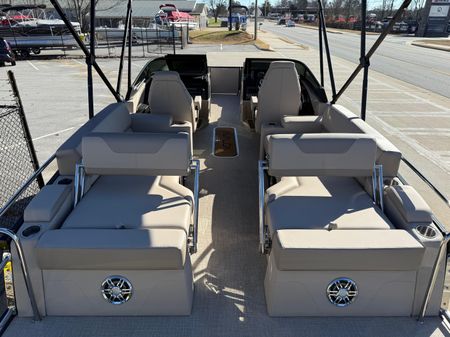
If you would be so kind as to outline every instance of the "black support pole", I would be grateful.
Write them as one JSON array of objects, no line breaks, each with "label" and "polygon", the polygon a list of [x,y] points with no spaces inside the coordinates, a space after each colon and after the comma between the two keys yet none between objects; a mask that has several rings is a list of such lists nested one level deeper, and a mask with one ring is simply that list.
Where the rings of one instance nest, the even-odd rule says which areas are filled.
[{"label": "black support pole", "polygon": [[[37,159],[36,153],[31,135],[25,115],[23,106],[17,84],[15,78],[14,74],[10,69],[7,73],[12,89],[14,97],[15,97],[17,104],[19,108],[19,115],[22,123],[21,123],[24,133],[28,147],[30,156],[34,171],[37,171],[39,168],[38,157]],[[37,175],[37,181],[40,189],[44,187],[45,183],[42,174]]]},{"label": "black support pole", "polygon": [[364,67],[362,88],[361,109],[361,117],[364,121],[366,118],[367,95],[368,91],[368,79],[369,59],[367,59],[365,54],[366,52],[366,28],[367,4],[367,0],[361,0],[361,17],[362,23],[361,27],[360,58],[360,62]]},{"label": "black support pole", "polygon": [[87,64],[88,98],[89,115],[89,119],[93,118],[94,114],[94,101],[93,78],[92,67],[95,60],[95,4],[95,0],[91,0],[90,3],[90,55],[86,59]]},{"label": "black support pole", "polygon": [[329,73],[332,92],[333,99],[336,95],[336,87],[334,78],[334,74],[332,64],[330,51],[328,41],[326,26],[324,12],[322,2],[322,0],[318,0],[319,9],[319,13],[320,17],[321,17],[320,22],[322,25],[323,40],[324,40],[325,47],[327,58],[327,62]]},{"label": "black support pole", "polygon": [[[73,26],[66,16],[59,3],[58,0],[50,0],[55,9],[63,21],[80,48],[83,52],[85,54],[86,58],[90,58],[90,53],[78,35]],[[113,87],[97,63],[94,58],[92,65],[110,91],[118,102],[124,101],[123,99],[117,91]]]},{"label": "black support pole", "polygon": [[119,66],[117,83],[116,90],[119,94],[120,93],[123,68],[123,64],[124,60],[125,52],[126,45],[128,33],[128,27],[130,23],[132,0],[128,0],[126,17],[125,21],[125,25],[124,34],[122,41],[122,46],[120,60]]},{"label": "black support pole", "polygon": [[172,24],[172,37],[173,51],[174,56],[176,53],[175,36],[175,26],[176,25]]},{"label": "black support pole", "polygon": [[228,9],[229,9],[228,24],[228,30],[231,31],[232,29],[232,12],[231,14],[232,8],[232,0],[229,0],[229,4]]},{"label": "black support pole", "polygon": [[[391,30],[394,25],[400,18],[404,10],[408,7],[412,0],[404,0],[404,1],[391,20],[386,28],[385,28],[376,41],[367,53],[364,58],[364,62],[369,62],[371,57],[375,52],[387,35]],[[360,63],[353,72],[340,90],[337,94],[333,99],[331,103],[334,104],[338,100],[354,79],[359,74],[360,70],[364,68],[364,64]]]},{"label": "black support pole", "polygon": [[131,64],[132,52],[132,44],[133,40],[132,31],[132,8],[130,8],[129,24],[128,29],[129,29],[128,34],[128,81],[128,88],[127,92],[130,92],[131,84],[131,68],[132,62]]},{"label": "black support pole", "polygon": [[319,27],[319,31],[318,29],[319,35],[319,52],[320,72],[320,83],[323,88],[324,86],[324,69],[323,50],[323,44],[322,27],[321,16],[318,11]]},{"label": "black support pole", "polygon": [[258,25],[257,23],[258,19],[257,21],[258,13],[258,0],[255,0],[255,10],[254,14],[255,18],[254,29],[255,30],[254,35],[254,40],[257,40],[257,35]]}]

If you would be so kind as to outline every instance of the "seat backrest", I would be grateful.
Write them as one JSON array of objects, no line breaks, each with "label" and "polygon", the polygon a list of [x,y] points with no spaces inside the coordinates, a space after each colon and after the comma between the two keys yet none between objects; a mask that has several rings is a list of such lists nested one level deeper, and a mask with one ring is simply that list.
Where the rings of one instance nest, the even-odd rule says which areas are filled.
[{"label": "seat backrest", "polygon": [[190,122],[195,130],[195,119],[193,101],[191,96],[182,82],[178,73],[173,71],[160,71],[153,74],[151,84],[149,90],[148,101],[151,113],[160,114],[168,114],[172,116],[174,122]]},{"label": "seat backrest", "polygon": [[126,103],[121,102],[119,103],[114,103],[107,106],[81,127],[59,147],[56,153],[58,168],[60,175],[75,175],[75,165],[81,161],[81,143],[84,136],[91,132],[122,132],[130,128],[131,122],[131,118]]},{"label": "seat backrest", "polygon": [[386,138],[366,122],[344,107],[339,105],[332,105],[322,118],[322,124],[327,131],[333,133],[355,133],[368,135],[375,139],[377,146],[377,156],[376,163],[383,165],[383,174],[385,178],[392,178],[397,176],[402,154],[399,149]]},{"label": "seat backrest", "polygon": [[268,154],[269,164],[268,171],[270,175],[279,177],[282,176],[337,176],[360,177],[370,177],[372,174],[376,156],[376,145],[375,141],[372,137],[361,134],[339,134],[322,133],[318,134],[280,134],[268,136],[266,152]]},{"label": "seat backrest", "polygon": [[84,137],[82,141],[82,161],[87,175],[135,175],[154,176],[158,175],[173,176],[185,176],[188,174],[191,157],[190,149],[189,134],[184,132],[178,133],[92,133]]},{"label": "seat backrest", "polygon": [[273,61],[266,73],[258,93],[258,109],[255,122],[255,130],[260,133],[261,124],[266,123],[280,123],[283,116],[288,115],[298,115],[301,108],[301,89],[297,72],[294,63],[289,61]]}]

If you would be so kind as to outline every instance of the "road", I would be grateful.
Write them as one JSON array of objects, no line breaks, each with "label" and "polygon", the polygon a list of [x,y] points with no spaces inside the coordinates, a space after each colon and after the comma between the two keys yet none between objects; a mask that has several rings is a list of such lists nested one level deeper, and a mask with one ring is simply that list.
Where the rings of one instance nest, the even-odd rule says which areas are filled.
[{"label": "road", "polygon": [[[428,49],[410,45],[412,41],[418,39],[414,37],[409,37],[390,35],[383,42],[372,58],[370,68],[384,74],[450,98],[450,52]],[[360,36],[354,33],[346,32],[342,34],[329,33],[328,37],[331,53],[333,55],[358,64],[359,54]],[[262,24],[262,29],[318,50],[318,30],[300,27],[286,27],[277,25],[273,22],[267,21]],[[373,44],[379,35],[367,35],[367,51]]]}]

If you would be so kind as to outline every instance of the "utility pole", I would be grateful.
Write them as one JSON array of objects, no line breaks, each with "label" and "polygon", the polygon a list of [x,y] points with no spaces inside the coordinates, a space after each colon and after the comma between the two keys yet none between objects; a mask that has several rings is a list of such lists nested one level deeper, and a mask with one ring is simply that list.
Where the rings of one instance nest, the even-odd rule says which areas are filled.
[{"label": "utility pole", "polygon": [[255,16],[254,31],[255,29],[254,36],[254,40],[258,39],[257,38],[257,34],[258,26],[257,22],[258,12],[258,2],[259,1],[255,0]]}]

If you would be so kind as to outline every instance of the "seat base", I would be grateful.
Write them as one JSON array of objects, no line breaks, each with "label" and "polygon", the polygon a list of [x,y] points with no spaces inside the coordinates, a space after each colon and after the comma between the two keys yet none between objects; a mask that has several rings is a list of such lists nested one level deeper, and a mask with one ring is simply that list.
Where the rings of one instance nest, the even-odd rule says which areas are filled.
[{"label": "seat base", "polygon": [[[416,275],[416,271],[287,271],[280,271],[277,267],[272,253],[269,258],[265,279],[265,292],[268,315],[273,316],[410,316],[412,308],[414,296]],[[327,295],[327,287],[334,280],[342,277],[349,278],[357,284],[358,294],[353,303],[344,307],[339,307],[329,301]]]},{"label": "seat base", "polygon": [[[185,266],[182,270],[43,270],[46,312],[48,316],[170,316],[190,315],[192,306],[193,292],[193,280],[190,260],[188,255]],[[101,286],[105,279],[115,275],[123,276],[131,283],[133,290],[131,297],[126,303],[116,305],[108,302],[101,293]]]}]

